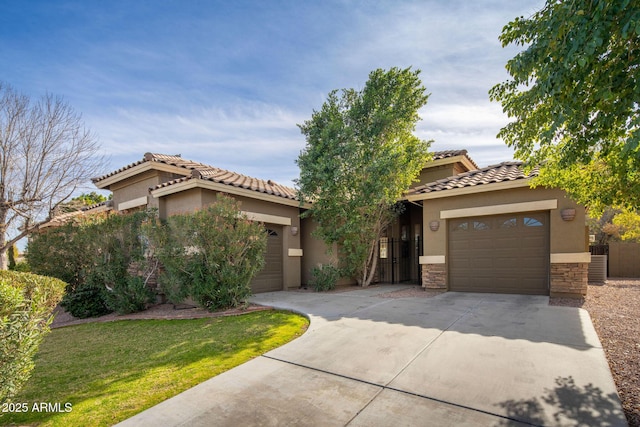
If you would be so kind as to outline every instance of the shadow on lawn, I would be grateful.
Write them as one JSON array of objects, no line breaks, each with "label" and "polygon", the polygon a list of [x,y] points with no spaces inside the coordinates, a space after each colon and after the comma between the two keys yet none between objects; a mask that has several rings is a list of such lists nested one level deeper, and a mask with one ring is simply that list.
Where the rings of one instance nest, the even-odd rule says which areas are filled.
[{"label": "shadow on lawn", "polygon": [[[574,426],[598,426],[602,427],[627,426],[626,418],[620,408],[619,397],[614,393],[606,394],[599,388],[587,383],[584,387],[577,386],[573,377],[556,377],[554,389],[546,389],[543,396],[519,400],[509,400],[496,404],[506,411],[505,415],[511,419],[541,426],[551,425]],[[505,420],[499,425],[511,425],[511,421]]]}]

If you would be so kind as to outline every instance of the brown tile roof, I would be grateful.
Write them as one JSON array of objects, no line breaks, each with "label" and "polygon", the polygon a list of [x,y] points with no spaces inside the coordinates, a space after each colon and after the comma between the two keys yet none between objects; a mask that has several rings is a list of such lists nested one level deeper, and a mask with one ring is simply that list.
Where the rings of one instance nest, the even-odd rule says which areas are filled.
[{"label": "brown tile roof", "polygon": [[537,168],[533,170],[526,176],[522,168],[522,162],[512,161],[502,163],[471,171],[425,184],[410,190],[410,194],[423,194],[432,192],[449,190],[457,188],[461,188],[515,180],[526,179],[537,176],[538,172]]},{"label": "brown tile roof", "polygon": [[465,156],[476,169],[479,167],[471,157],[470,158],[466,149],[460,150],[450,150],[438,151],[432,152],[433,157],[432,158],[433,161],[438,160],[460,156]]},{"label": "brown tile roof", "polygon": [[445,158],[455,157],[456,156],[467,155],[467,150],[462,149],[464,150],[450,150],[438,151],[432,152],[433,156],[433,160],[437,160]]},{"label": "brown tile roof", "polygon": [[214,182],[250,190],[294,200],[298,200],[297,193],[295,189],[281,185],[270,180],[264,180],[251,177],[186,159],[184,159],[179,155],[170,155],[154,153],[145,153],[144,158],[140,160],[101,177],[92,179],[94,183],[146,162],[158,162],[179,167],[185,169],[184,177],[165,182],[151,189],[152,190],[169,186],[175,184],[193,179],[202,179]]},{"label": "brown tile roof", "polygon": [[80,216],[93,214],[108,211],[112,209],[114,203],[110,200],[107,201],[83,207],[79,209],[67,212],[56,214],[47,222],[42,224],[40,228],[54,227],[61,226],[73,219]]},{"label": "brown tile roof", "polygon": [[[144,163],[147,162],[158,162],[191,170],[200,167],[208,167],[207,165],[182,158],[180,155],[170,155],[146,152],[141,160],[134,162],[119,169],[99,177],[92,178],[92,182],[96,183],[110,177]],[[189,173],[185,173],[186,176]]]},{"label": "brown tile roof", "polygon": [[297,190],[274,182],[270,180],[264,180],[250,177],[218,168],[209,166],[202,168],[195,168],[189,176],[165,182],[154,187],[151,190],[168,187],[181,182],[186,182],[193,179],[201,179],[213,182],[259,192],[298,201]]}]

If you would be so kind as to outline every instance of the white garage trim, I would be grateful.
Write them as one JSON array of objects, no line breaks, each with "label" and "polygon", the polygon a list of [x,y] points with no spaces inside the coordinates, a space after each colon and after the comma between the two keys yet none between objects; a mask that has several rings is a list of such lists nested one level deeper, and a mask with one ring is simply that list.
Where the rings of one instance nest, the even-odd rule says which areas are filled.
[{"label": "white garage trim", "polygon": [[291,218],[287,217],[265,214],[246,211],[241,211],[241,214],[245,215],[248,219],[254,221],[267,223],[280,225],[291,226],[292,223]]},{"label": "white garage trim", "polygon": [[445,256],[443,255],[436,255],[434,256],[420,256],[419,259],[419,264],[445,264]]},{"label": "white garage trim", "polygon": [[583,252],[581,253],[554,253],[550,254],[550,263],[554,264],[563,263],[591,263],[591,254],[588,252]]},{"label": "white garage trim", "polygon": [[549,200],[544,200],[528,202],[494,205],[482,206],[470,208],[447,210],[440,211],[440,218],[445,219],[462,218],[466,217],[518,213],[532,211],[542,211],[546,210],[557,209],[557,199],[553,199]]},{"label": "white garage trim", "polygon": [[135,208],[141,206],[147,205],[148,204],[148,200],[147,196],[143,196],[143,197],[138,198],[124,202],[118,204],[118,210],[120,211]]}]

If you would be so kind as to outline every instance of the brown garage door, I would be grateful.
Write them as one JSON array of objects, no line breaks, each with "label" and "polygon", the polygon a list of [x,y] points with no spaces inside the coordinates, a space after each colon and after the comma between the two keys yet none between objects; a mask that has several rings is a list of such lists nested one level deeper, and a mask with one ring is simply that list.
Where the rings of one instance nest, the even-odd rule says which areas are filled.
[{"label": "brown garage door", "polygon": [[452,291],[532,294],[549,295],[549,212],[544,212],[527,213],[465,218],[449,220],[449,286]]},{"label": "brown garage door", "polygon": [[252,292],[257,293],[282,290],[283,286],[282,250],[283,251],[282,227],[273,227],[266,230],[268,236],[267,245],[267,249],[265,257],[265,266],[254,278],[251,283]]}]

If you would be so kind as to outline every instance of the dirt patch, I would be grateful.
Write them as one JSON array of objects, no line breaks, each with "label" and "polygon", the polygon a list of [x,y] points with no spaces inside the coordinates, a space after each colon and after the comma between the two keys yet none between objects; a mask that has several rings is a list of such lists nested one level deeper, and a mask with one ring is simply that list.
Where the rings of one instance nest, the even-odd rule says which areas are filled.
[{"label": "dirt patch", "polygon": [[141,320],[164,319],[192,319],[246,314],[251,312],[265,310],[271,310],[271,307],[267,307],[255,305],[249,305],[245,307],[213,312],[198,308],[176,306],[172,304],[160,304],[149,307],[146,311],[124,315],[120,315],[113,313],[98,317],[83,319],[79,319],[74,317],[65,311],[62,307],[57,307],[54,311],[55,317],[50,328],[55,328],[93,322],[106,322],[122,320]]},{"label": "dirt patch", "polygon": [[550,298],[550,305],[580,307],[588,311],[607,357],[611,371],[629,423],[630,427],[640,427],[640,279],[610,279],[603,285],[589,285],[586,299],[576,299]]}]

